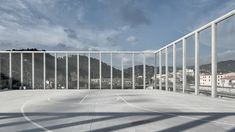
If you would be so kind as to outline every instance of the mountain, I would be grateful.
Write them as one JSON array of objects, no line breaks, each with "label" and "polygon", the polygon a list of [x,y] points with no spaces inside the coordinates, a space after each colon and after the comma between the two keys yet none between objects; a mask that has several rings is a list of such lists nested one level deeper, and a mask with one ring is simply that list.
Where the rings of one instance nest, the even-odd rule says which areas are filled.
[{"label": "mountain", "polygon": [[[21,70],[20,53],[12,53],[12,66],[13,86],[15,87],[20,86],[20,79],[21,81],[20,72]],[[35,68],[34,67],[35,72],[35,84],[41,82],[43,78],[43,54],[41,53],[35,53],[34,56],[35,64],[34,62]],[[32,79],[31,78],[32,74],[32,54],[28,54],[26,53],[24,54],[23,55],[23,70],[24,80]],[[53,54],[46,53],[46,80],[50,80],[54,78],[55,72],[54,67],[55,69],[55,59]],[[1,78],[7,81],[8,80],[9,72],[9,54],[0,54],[0,60],[1,64],[0,66],[1,74]],[[65,68],[66,59],[64,55],[58,54],[57,57],[57,75],[58,81],[60,80],[64,81],[66,72],[66,66]],[[80,78],[87,78],[88,70],[88,57],[84,55],[80,55],[79,58],[79,70]],[[69,80],[76,75],[77,71],[77,56],[75,55],[69,54],[68,59],[69,66],[68,69]],[[90,72],[91,78],[99,78],[99,60],[91,57],[90,60],[90,68],[91,68]],[[104,62],[101,63],[102,67],[102,77],[105,78],[110,78],[110,65]],[[154,75],[154,68],[155,67],[146,65],[146,78],[149,79]],[[136,65],[135,68],[135,75],[138,76],[142,76],[143,74],[143,65]],[[131,78],[132,76],[132,67],[131,67],[124,69],[124,77],[127,78]],[[112,67],[113,69],[113,78],[121,78],[121,69],[119,69]],[[36,49],[12,49],[12,51],[39,51]]]},{"label": "mountain", "polygon": [[[150,79],[154,74],[154,66],[152,66],[146,65],[146,78]],[[135,76],[143,76],[143,65],[136,65],[135,68]],[[132,76],[132,67],[131,67],[124,69],[125,78],[126,77],[127,77],[131,78]]]},{"label": "mountain", "polygon": [[[235,72],[235,60],[228,60],[224,61],[221,61],[217,63],[217,72],[222,74],[224,73]],[[208,73],[211,73],[211,64],[204,64],[206,65],[201,65],[200,67],[201,71]]]}]

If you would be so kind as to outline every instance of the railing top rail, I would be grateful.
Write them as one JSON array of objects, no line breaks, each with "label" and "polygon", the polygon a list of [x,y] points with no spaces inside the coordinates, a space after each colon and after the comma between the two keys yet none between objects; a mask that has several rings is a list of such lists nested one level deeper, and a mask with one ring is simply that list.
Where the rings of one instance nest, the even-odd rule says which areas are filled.
[{"label": "railing top rail", "polygon": [[213,24],[216,24],[230,17],[235,15],[235,9],[222,16],[214,20],[199,28],[193,31],[178,39],[159,49],[154,53],[156,53],[168,47],[173,46],[173,44],[175,44],[183,40],[184,39],[189,37],[196,33],[200,33],[199,32],[208,28]]},{"label": "railing top rail", "polygon": [[91,53],[105,53],[120,54],[153,54],[156,52],[154,51],[0,51],[0,53],[54,53],[69,54],[78,54],[82,53],[81,54],[89,53],[93,54]]}]

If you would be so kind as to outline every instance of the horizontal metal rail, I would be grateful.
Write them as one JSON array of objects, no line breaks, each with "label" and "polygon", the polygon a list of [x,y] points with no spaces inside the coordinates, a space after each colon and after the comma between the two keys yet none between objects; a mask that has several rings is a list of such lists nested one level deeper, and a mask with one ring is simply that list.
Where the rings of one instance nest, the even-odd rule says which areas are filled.
[{"label": "horizontal metal rail", "polygon": [[235,9],[226,14],[216,19],[201,27],[193,31],[178,39],[174,41],[159,49],[155,51],[155,53],[159,52],[164,49],[168,47],[173,46],[173,44],[177,43],[181,41],[183,41],[183,39],[185,39],[195,34],[196,33],[197,33],[208,28],[212,26],[212,24],[216,24],[234,15],[235,15]]},{"label": "horizontal metal rail", "polygon": [[82,54],[88,53],[92,53],[90,54],[95,53],[110,54],[110,53],[115,54],[144,54],[142,53],[147,54],[153,54],[156,52],[154,51],[0,51],[0,53],[11,53],[9,52],[14,53],[50,53],[67,54],[65,53],[71,54],[75,54],[82,53],[80,54],[84,53]]}]

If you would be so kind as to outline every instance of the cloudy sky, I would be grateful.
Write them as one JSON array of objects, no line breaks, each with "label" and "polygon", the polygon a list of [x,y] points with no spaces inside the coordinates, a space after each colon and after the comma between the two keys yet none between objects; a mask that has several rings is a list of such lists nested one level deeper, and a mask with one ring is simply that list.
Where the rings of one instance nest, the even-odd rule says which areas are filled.
[{"label": "cloudy sky", "polygon": [[0,0],[0,45],[1,50],[16,48],[34,48],[50,50],[155,50],[203,25],[216,18],[230,11],[235,8],[235,0]]}]

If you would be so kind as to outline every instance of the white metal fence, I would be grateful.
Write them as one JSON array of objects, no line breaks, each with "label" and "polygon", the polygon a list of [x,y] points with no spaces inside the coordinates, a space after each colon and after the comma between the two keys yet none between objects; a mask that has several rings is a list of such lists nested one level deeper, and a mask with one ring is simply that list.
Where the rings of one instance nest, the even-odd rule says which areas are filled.
[{"label": "white metal fence", "polygon": [[[200,93],[211,95],[213,97],[217,97],[218,94],[222,96],[233,96],[235,95],[233,83],[235,78],[234,76],[235,66],[227,70],[220,70],[222,69],[226,69],[228,65],[234,65],[233,62],[235,59],[235,46],[234,48],[235,42],[235,9],[225,15],[213,21],[190,33],[171,43],[160,49],[155,52],[159,58],[159,66],[160,68],[159,73],[160,77],[164,77],[166,80],[164,84],[167,91],[169,87],[169,82],[173,83],[172,91],[180,91],[184,93],[187,92],[193,92],[197,95]],[[225,87],[221,86],[220,82],[224,79],[226,81],[226,75],[231,76],[227,78],[231,82],[231,86]],[[188,53],[194,53],[193,60],[194,58],[194,63],[191,67],[187,65],[188,57],[189,57]],[[169,54],[169,49],[172,49],[172,71],[169,71]],[[187,41],[190,37],[193,38],[193,48],[187,49],[188,44]],[[163,54],[165,58],[165,62],[164,66],[166,66],[164,76],[162,74],[162,59]],[[191,79],[191,83],[187,83],[189,78],[190,70],[193,72]],[[203,58],[207,58],[205,57],[209,57],[207,64],[203,64]],[[229,56],[223,55],[229,51]],[[206,44],[201,41],[204,37]],[[218,59],[219,56],[222,58],[219,63]],[[217,78],[221,73],[222,78]],[[168,81],[171,74],[171,81]],[[160,78],[160,88],[162,83]],[[221,49],[220,53],[216,52]],[[209,50],[205,51],[209,46]],[[220,69],[218,69],[218,65],[220,65]],[[223,65],[221,63],[227,63]],[[217,72],[218,70],[223,72]],[[206,66],[207,68],[202,69]],[[219,42],[219,38],[221,39]]]},{"label": "white metal fence", "polygon": [[[154,76],[154,63],[149,64],[154,61],[154,52],[140,52],[118,51],[0,51],[1,63],[1,88],[16,89],[103,89],[140,89],[153,88]],[[146,69],[152,76],[146,75]]]},{"label": "white metal fence", "polygon": [[209,23],[154,52],[130,51],[0,51],[1,88],[18,89],[16,88],[25,89],[157,89],[185,93],[206,94],[216,98],[218,95],[235,96],[235,45],[235,9],[225,15]]}]

